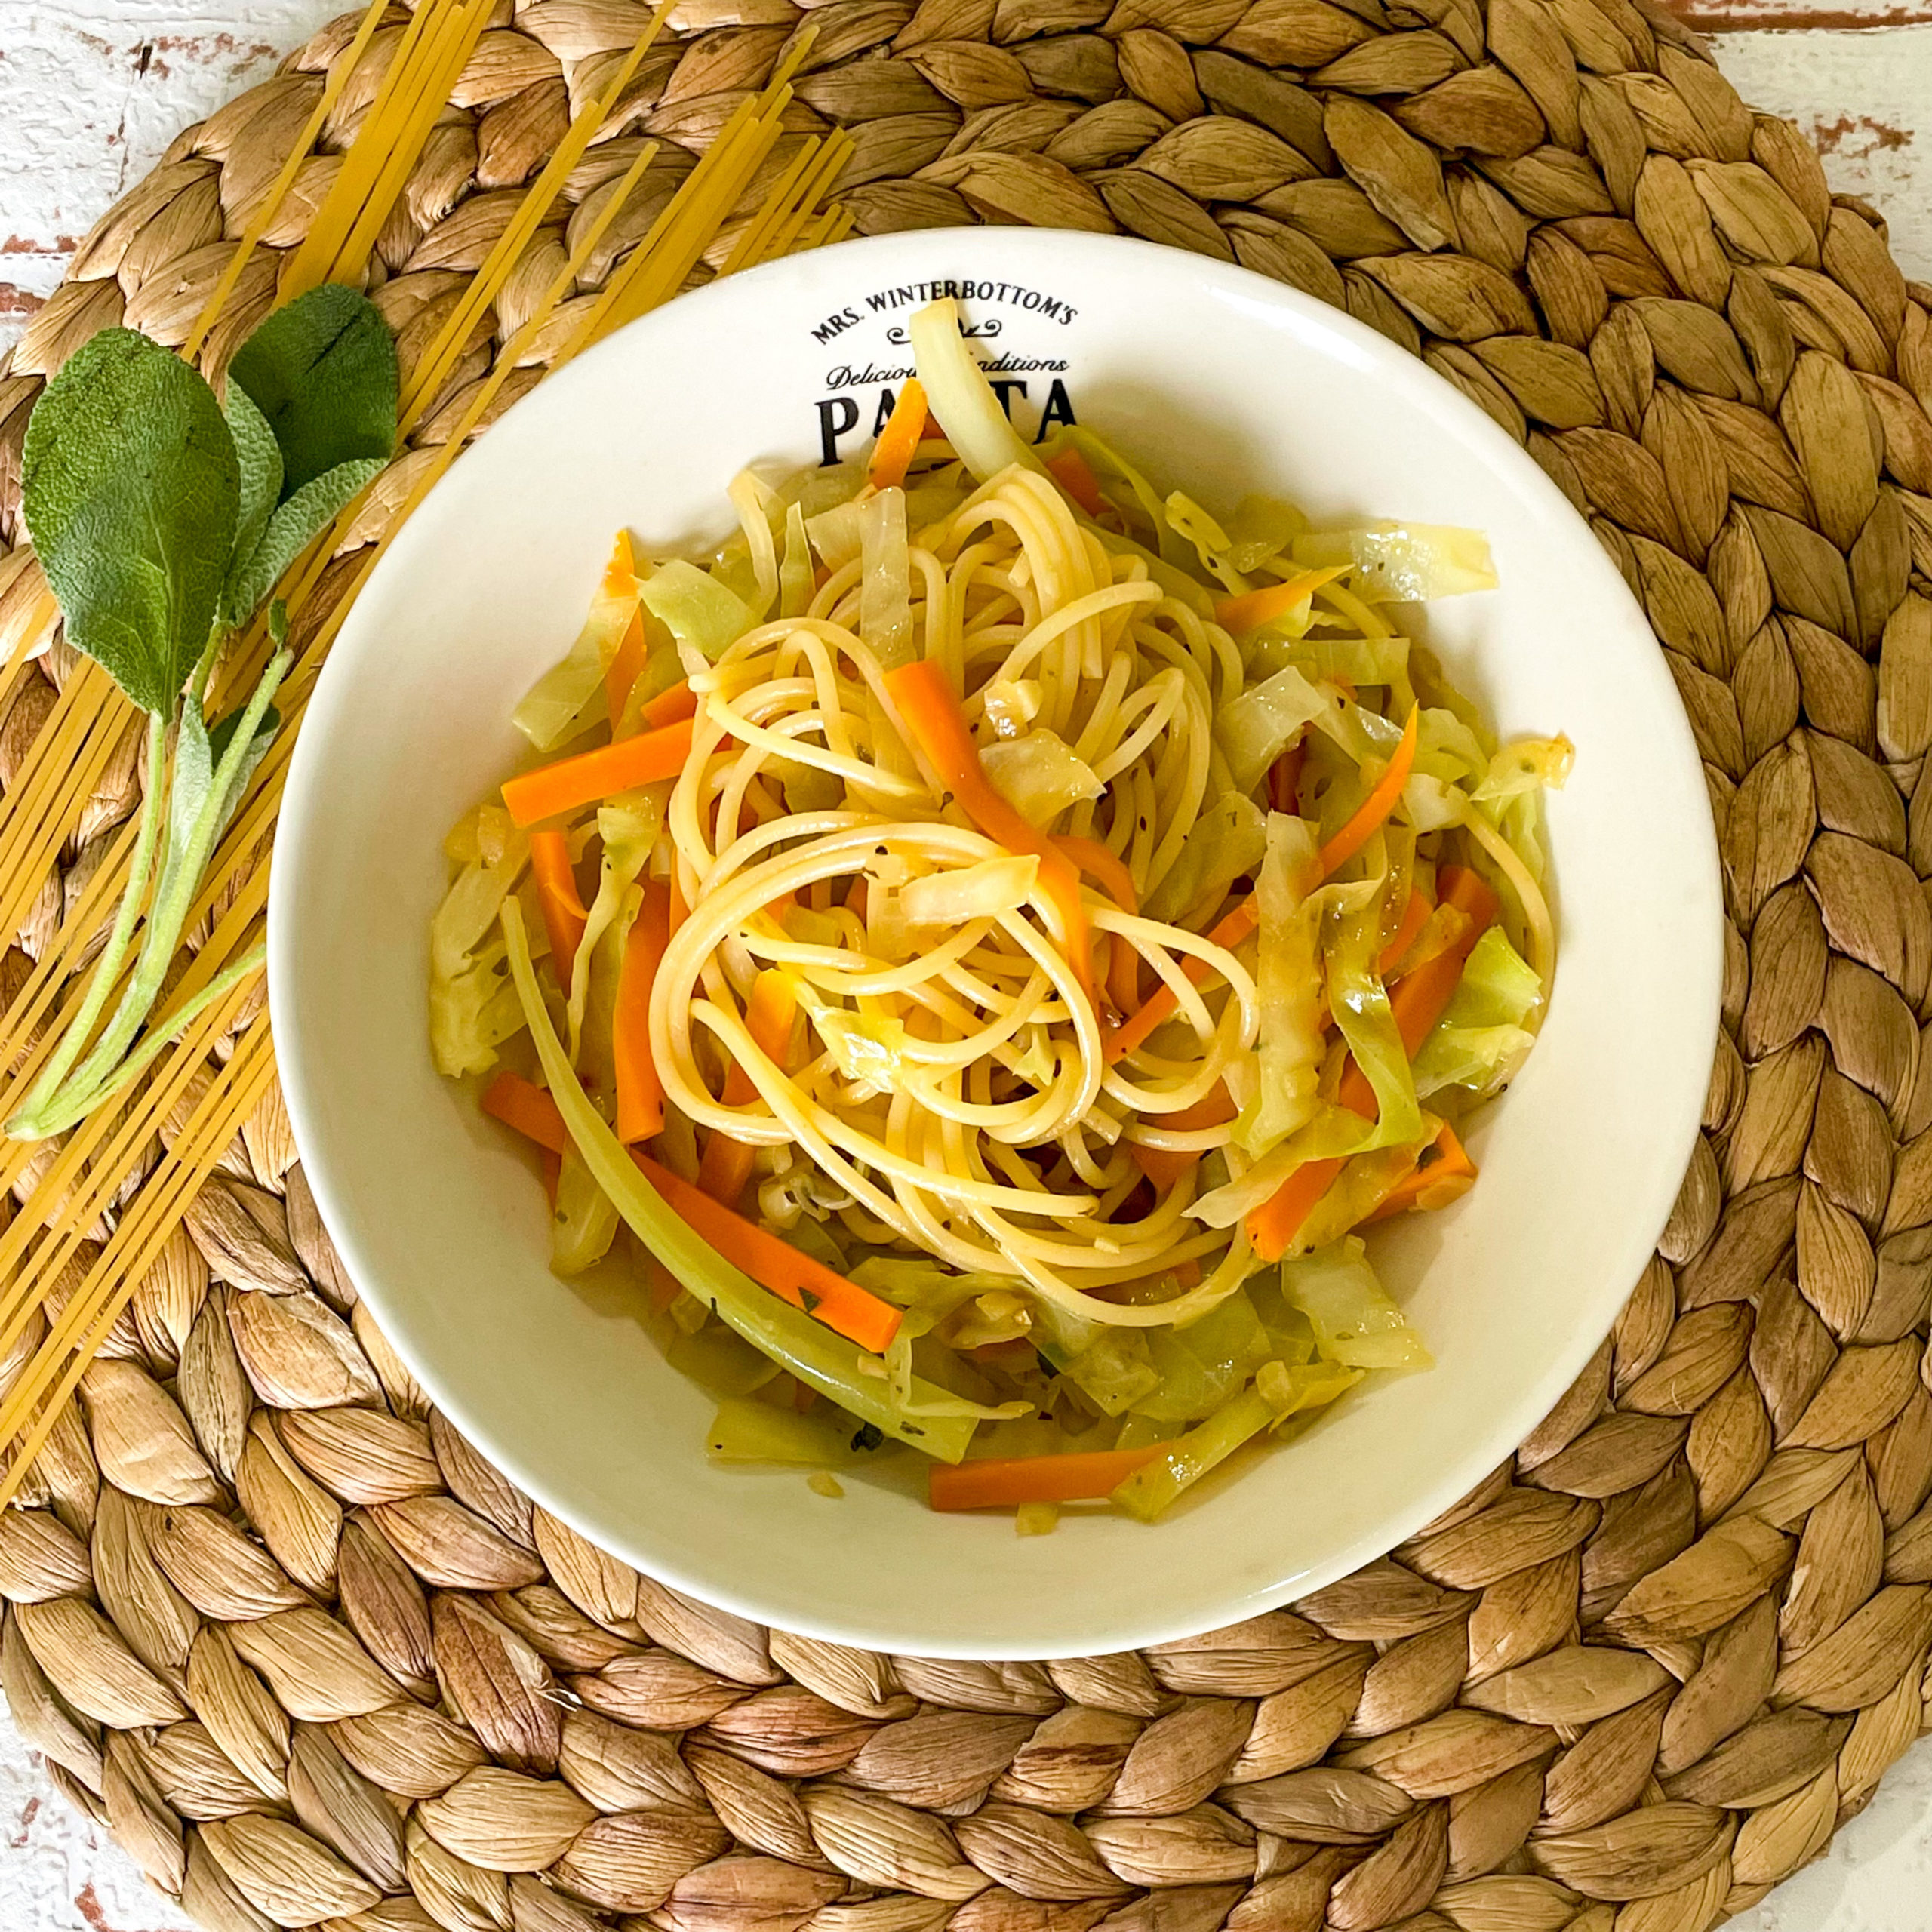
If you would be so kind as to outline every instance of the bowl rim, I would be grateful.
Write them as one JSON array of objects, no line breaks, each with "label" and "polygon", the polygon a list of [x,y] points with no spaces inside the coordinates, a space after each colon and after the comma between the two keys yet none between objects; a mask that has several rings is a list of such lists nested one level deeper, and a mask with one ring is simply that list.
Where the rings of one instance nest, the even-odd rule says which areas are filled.
[{"label": "bowl rim", "polygon": [[[1472,1448],[1399,1509],[1386,1510],[1322,1561],[1230,1598],[1205,1622],[1200,1611],[1136,1617],[1117,1614],[1098,1632],[974,1644],[868,1620],[863,1605],[844,1623],[794,1611],[647,1551],[648,1537],[613,1534],[501,1441],[496,1429],[413,1344],[398,1339],[386,1318],[386,1291],[358,1233],[358,1214],[336,1182],[315,1097],[326,1070],[312,1066],[303,1050],[293,937],[305,843],[326,834],[318,806],[327,767],[322,747],[336,663],[348,660],[337,640],[311,694],[309,727],[297,741],[277,820],[267,918],[269,998],[284,1096],[307,1183],[345,1268],[402,1361],[452,1426],[542,1509],[642,1573],[723,1611],[808,1637],[902,1654],[993,1661],[1051,1660],[1180,1641],[1303,1598],[1385,1555],[1472,1491],[1548,1414],[1601,1346],[1666,1226],[1678,1183],[1626,1221],[1617,1301],[1583,1318],[1535,1382],[1493,1405],[1494,1420]],[[983,250],[993,272],[1051,265],[1063,275],[1097,252],[1112,261],[1137,256],[1147,272],[1201,277],[1211,287],[1291,314],[1304,327],[1326,331],[1407,405],[1436,420],[1503,482],[1592,532],[1533,457],[1454,385],[1364,323],[1296,289],[1243,267],[1130,237],[1027,228],[969,226],[855,238],[718,278],[626,325],[520,398],[504,417],[569,405],[572,394],[671,314],[734,306],[834,260],[858,269],[899,258],[932,273],[980,274],[961,257]],[[1700,914],[1677,959],[1687,1000],[1706,1011],[1712,1054],[1719,1034],[1724,904],[1718,845],[1694,735],[1650,621],[1613,561],[1594,540],[1578,546],[1586,595],[1649,646],[1632,669],[1648,681],[1662,756],[1700,778],[1692,794],[1704,807],[1683,833],[1701,848]],[[1687,1166],[1702,1122],[1687,1078],[1667,1128],[1674,1175]],[[343,626],[353,637],[360,608],[384,572],[411,568],[407,530],[378,561]],[[1700,1102],[1709,1076],[1704,1063],[1694,1081]]]}]

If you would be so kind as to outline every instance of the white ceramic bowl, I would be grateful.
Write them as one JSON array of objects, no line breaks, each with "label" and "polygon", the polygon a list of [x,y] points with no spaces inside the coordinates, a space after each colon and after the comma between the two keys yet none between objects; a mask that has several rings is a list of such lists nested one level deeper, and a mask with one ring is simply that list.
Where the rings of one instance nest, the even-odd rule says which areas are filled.
[{"label": "white ceramic bowl", "polygon": [[[807,1634],[906,1653],[1010,1658],[1100,1653],[1201,1631],[1307,1593],[1392,1547],[1481,1479],[1547,1411],[1598,1345],[1643,1267],[1672,1202],[1698,1122],[1715,1039],[1721,960],[1718,872],[1703,777],[1675,692],[1641,612],[1591,534],[1527,455],[1449,385],[1346,316],[1245,271],[1129,240],[992,228],[854,242],[716,283],[641,321],[547,382],[462,458],[401,534],[350,614],[318,685],[291,771],[273,864],[270,992],[281,1073],[306,1174],[352,1275],[398,1350],[457,1427],[543,1506],[641,1570],[731,1611]],[[1320,518],[1371,515],[1478,526],[1490,536],[1502,589],[1431,608],[1430,639],[1502,733],[1567,731],[1577,746],[1574,777],[1548,809],[1562,937],[1548,1023],[1522,1075],[1473,1137],[1482,1180],[1452,1211],[1400,1223],[1379,1239],[1377,1261],[1437,1352],[1434,1372],[1358,1390],[1300,1440],[1148,1528],[1113,1515],[1070,1515],[1050,1537],[1019,1540],[1008,1516],[935,1516],[909,1491],[848,1475],[842,1501],[811,1494],[798,1474],[713,1468],[700,1441],[712,1407],[620,1308],[592,1304],[546,1271],[544,1204],[530,1165],[464,1093],[433,1072],[424,1037],[427,921],[443,888],[443,832],[517,758],[512,704],[574,638],[616,527],[628,525],[649,549],[724,532],[726,484],[746,462],[856,451],[873,430],[882,387],[906,372],[906,321],[943,276],[964,284],[983,348],[1011,375],[1017,421],[1070,408],[1161,477],[1225,508],[1251,488],[1292,495]]]}]

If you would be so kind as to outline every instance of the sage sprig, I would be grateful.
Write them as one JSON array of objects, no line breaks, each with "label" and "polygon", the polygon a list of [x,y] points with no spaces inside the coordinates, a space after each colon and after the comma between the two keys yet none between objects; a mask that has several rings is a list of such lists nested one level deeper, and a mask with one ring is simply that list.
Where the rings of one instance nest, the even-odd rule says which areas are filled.
[{"label": "sage sprig", "polygon": [[[146,336],[122,328],[100,332],[68,360],[35,406],[22,449],[22,512],[73,646],[100,664],[148,718],[148,786],[125,892],[82,1004],[6,1132],[18,1139],[40,1139],[69,1128],[130,1081],[197,1016],[263,964],[264,948],[251,948],[158,1026],[146,1026],[211,856],[280,725],[272,700],[291,663],[280,602],[269,614],[274,653],[248,700],[217,721],[208,713],[212,675],[224,648],[312,539],[386,463],[395,443],[398,381],[395,344],[378,312],[356,291],[323,284],[268,317],[233,356],[220,401],[201,374]],[[146,906],[139,950],[118,1002],[103,1023]]]}]

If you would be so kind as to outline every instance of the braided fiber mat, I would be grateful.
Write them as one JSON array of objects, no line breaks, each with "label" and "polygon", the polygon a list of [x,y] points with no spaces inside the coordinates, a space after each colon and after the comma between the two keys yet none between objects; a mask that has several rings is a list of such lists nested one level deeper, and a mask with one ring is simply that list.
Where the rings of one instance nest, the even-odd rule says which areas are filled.
[{"label": "braided fiber mat", "polygon": [[[1610,1341],[1509,1466],[1393,1556],[1286,1611],[1150,1652],[1032,1666],[878,1657],[762,1630],[636,1577],[522,1499],[437,1417],[359,1306],[318,1222],[272,1089],[138,1292],[0,1531],[0,1684],[61,1786],[209,1928],[665,1932],[1701,1932],[1814,1857],[1932,1718],[1932,1411],[1924,1340],[1932,1286],[1932,1060],[1919,1029],[1932,984],[1932,291],[1903,282],[1871,209],[1832,195],[1801,137],[1743,106],[1687,31],[1623,0],[831,0],[797,86],[794,136],[838,123],[857,140],[841,192],[865,232],[983,220],[1124,230],[1243,263],[1346,307],[1425,358],[1521,440],[1592,524],[1651,614],[1703,749],[1727,872],[1729,974],[1703,1135],[1670,1226]],[[122,320],[178,342],[349,36],[345,23],[196,129],[96,229],[0,378],[0,537],[16,543],[20,437],[41,378],[93,330]],[[417,355],[586,91],[643,24],[633,0],[505,0],[382,242],[380,303]],[[788,0],[690,0],[570,193],[580,203],[654,134],[693,151],[768,74],[806,17]],[[0,971],[9,998],[138,795],[132,734]],[[0,692],[2,786],[76,661],[57,643]],[[555,225],[498,306],[497,331],[564,257]],[[315,198],[297,192],[272,246],[297,242]],[[494,351],[481,335],[453,382],[473,381]],[[0,552],[0,635],[18,577]],[[266,301],[271,254],[242,299]]]}]

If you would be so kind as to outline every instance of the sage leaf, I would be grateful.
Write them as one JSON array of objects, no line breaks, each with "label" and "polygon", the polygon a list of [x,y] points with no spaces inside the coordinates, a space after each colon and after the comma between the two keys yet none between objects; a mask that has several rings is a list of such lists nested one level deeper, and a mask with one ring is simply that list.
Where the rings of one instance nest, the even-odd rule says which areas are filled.
[{"label": "sage leaf", "polygon": [[303,486],[272,512],[252,555],[245,561],[238,557],[223,598],[223,621],[234,627],[242,623],[306,546],[351,500],[386,466],[385,457],[371,457],[340,464]]},{"label": "sage leaf", "polygon": [[67,641],[103,666],[134,703],[153,715],[171,715],[184,681],[208,638],[235,541],[239,509],[239,468],[234,437],[207,382],[177,357],[136,331],[113,328],[98,334],[70,357],[39,400],[29,422],[22,453],[22,509],[44,571],[66,617]]},{"label": "sage leaf", "polygon": [[[280,449],[266,419],[239,383],[229,382],[223,399],[223,411],[235,441],[240,469],[240,506],[229,582],[232,585],[236,568],[253,555],[282,494],[283,466]],[[225,586],[223,600],[223,620],[231,625],[238,621],[232,614],[234,599]]]},{"label": "sage leaf", "polygon": [[396,438],[398,376],[394,341],[378,310],[358,291],[337,284],[321,284],[270,315],[242,344],[229,365],[229,382],[242,385],[269,423],[281,452],[285,497],[346,462],[366,458],[389,459]]}]

